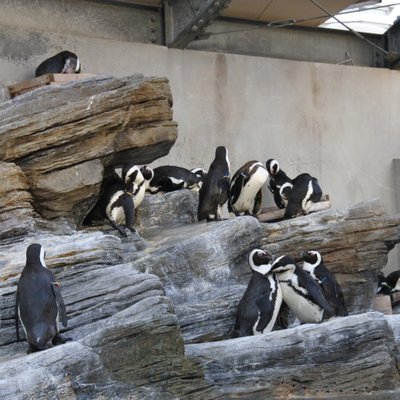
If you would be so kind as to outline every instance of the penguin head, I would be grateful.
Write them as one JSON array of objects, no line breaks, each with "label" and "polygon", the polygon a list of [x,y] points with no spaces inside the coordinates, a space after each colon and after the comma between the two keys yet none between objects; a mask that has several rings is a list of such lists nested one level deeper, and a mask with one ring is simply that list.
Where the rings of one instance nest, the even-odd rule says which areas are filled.
[{"label": "penguin head", "polygon": [[134,165],[129,168],[126,172],[123,172],[124,180],[125,185],[133,185],[131,184],[139,185],[144,182],[144,178],[143,176],[140,168],[136,165]]},{"label": "penguin head", "polygon": [[64,58],[64,66],[61,72],[62,73],[71,74],[76,73],[80,73],[81,69],[81,64],[79,59],[76,54],[73,53],[69,51],[65,51],[59,54]]},{"label": "penguin head", "polygon": [[143,177],[146,181],[150,181],[154,176],[154,172],[153,169],[147,166],[142,166],[140,169],[141,174],[142,172]]},{"label": "penguin head", "polygon": [[314,267],[315,267],[321,264],[322,260],[322,258],[321,254],[317,251],[311,250],[312,251],[302,252],[300,255],[303,261],[309,264]]},{"label": "penguin head", "polygon": [[392,290],[392,288],[387,281],[386,277],[381,273],[377,276],[378,281],[377,294],[382,294],[387,295],[391,294]]},{"label": "penguin head", "polygon": [[281,187],[279,190],[279,192],[280,196],[285,200],[288,200],[289,194],[293,186],[293,184],[289,182],[285,182]]},{"label": "penguin head", "polygon": [[207,171],[205,169],[198,167],[200,168],[194,168],[191,170],[189,171],[191,172],[197,176],[198,178],[203,179],[204,179],[207,174]]},{"label": "penguin head", "polygon": [[45,253],[44,249],[41,245],[37,243],[32,243],[34,244],[29,245],[26,252],[26,265],[30,265],[35,266],[41,265],[42,267],[47,268],[45,262]]},{"label": "penguin head", "polygon": [[280,168],[279,165],[278,161],[275,159],[268,159],[266,163],[266,168],[271,177],[272,176],[276,175],[276,173],[278,173]]},{"label": "penguin head", "polygon": [[271,268],[271,272],[276,273],[282,273],[290,271],[294,272],[294,271],[296,267],[295,261],[293,257],[286,255],[279,257],[273,261]]},{"label": "penguin head", "polygon": [[253,249],[249,255],[249,263],[252,270],[256,272],[263,274],[261,275],[266,275],[270,272],[271,268],[271,266],[272,256],[267,252],[263,250],[259,249]]}]

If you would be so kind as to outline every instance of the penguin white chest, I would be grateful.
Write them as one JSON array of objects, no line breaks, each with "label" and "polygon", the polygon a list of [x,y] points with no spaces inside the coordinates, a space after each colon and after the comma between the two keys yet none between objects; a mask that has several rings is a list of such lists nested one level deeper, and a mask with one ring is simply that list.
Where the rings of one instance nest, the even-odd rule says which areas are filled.
[{"label": "penguin white chest", "polygon": [[115,193],[112,197],[107,205],[106,210],[106,214],[109,219],[116,222],[119,225],[124,225],[126,224],[125,213],[123,207],[120,205],[116,205],[118,204],[118,200],[120,196],[124,195],[124,191],[120,190]]},{"label": "penguin white chest", "polygon": [[137,193],[134,197],[133,199],[134,205],[135,211],[141,203],[143,201],[146,189],[146,188],[145,184],[142,184],[139,189]]},{"label": "penguin white chest", "polygon": [[249,180],[242,189],[238,198],[238,199],[234,205],[235,210],[240,212],[241,211],[247,211],[253,208],[255,198],[258,192],[263,185],[266,181],[268,177],[267,171],[263,168],[258,168],[255,172],[250,178]]},{"label": "penguin white chest", "polygon": [[280,284],[281,284],[283,301],[285,302],[301,322],[309,323],[313,323],[320,322],[323,317],[323,311],[318,305],[314,303],[309,299],[309,295],[305,288],[299,286],[297,281],[297,277],[295,276],[288,280],[280,280]]}]

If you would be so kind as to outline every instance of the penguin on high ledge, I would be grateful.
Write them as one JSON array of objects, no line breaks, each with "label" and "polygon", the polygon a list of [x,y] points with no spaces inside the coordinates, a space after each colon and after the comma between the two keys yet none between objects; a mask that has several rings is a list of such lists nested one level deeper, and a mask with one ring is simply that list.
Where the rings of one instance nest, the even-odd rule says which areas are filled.
[{"label": "penguin on high ledge", "polygon": [[27,353],[30,353],[46,349],[58,344],[62,344],[71,339],[63,339],[59,332],[59,317],[64,327],[67,327],[67,319],[66,308],[59,288],[59,284],[56,280],[54,274],[46,267],[45,260],[45,252],[42,246],[38,242],[28,246],[26,253],[26,263],[19,280],[17,286],[15,309],[15,320],[17,341],[20,341],[19,328],[19,319],[21,322],[29,345]]},{"label": "penguin on high ledge", "polygon": [[215,153],[215,157],[209,168],[206,176],[199,192],[198,217],[198,221],[206,220],[211,221],[221,220],[221,209],[228,199],[229,192],[230,166],[227,147],[222,146],[217,146]]},{"label": "penguin on high ledge", "polygon": [[228,203],[228,211],[233,213],[238,217],[242,212],[245,215],[251,215],[256,216],[259,211],[260,211],[262,202],[262,187],[267,180],[269,175],[267,171],[260,162],[254,160],[248,162],[238,169],[231,179],[230,183]]},{"label": "penguin on high ledge", "polygon": [[35,75],[37,77],[50,73],[72,74],[81,72],[81,65],[80,61],[78,57],[75,53],[68,51],[63,51],[45,60],[36,68]]},{"label": "penguin on high ledge", "polygon": [[276,206],[281,209],[285,208],[288,200],[288,196],[293,185],[291,180],[281,168],[280,170],[279,162],[275,159],[269,159],[266,163],[266,168],[269,174],[270,178],[268,186],[269,189],[273,195]]}]

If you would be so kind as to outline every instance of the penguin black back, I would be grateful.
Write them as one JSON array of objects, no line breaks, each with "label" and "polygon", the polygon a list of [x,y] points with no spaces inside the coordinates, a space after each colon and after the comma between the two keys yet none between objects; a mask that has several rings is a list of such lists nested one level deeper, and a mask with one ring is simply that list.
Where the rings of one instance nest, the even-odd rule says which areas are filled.
[{"label": "penguin black back", "polygon": [[54,276],[52,272],[46,268],[44,260],[44,250],[40,244],[35,243],[30,245],[27,249],[26,256],[26,264],[22,272],[18,283],[16,301],[16,331],[18,341],[19,335],[18,317],[21,321],[29,344],[29,348],[28,352],[42,350],[48,347],[51,340],[53,344],[59,344],[65,342],[59,334],[58,327],[58,313],[65,328],[67,325],[67,319],[65,305]]},{"label": "penguin black back", "polygon": [[50,73],[80,73],[81,69],[81,64],[79,59],[77,55],[69,51],[63,51],[47,59],[40,64],[37,68],[35,72],[36,77]]},{"label": "penguin black back", "polygon": [[223,146],[216,147],[215,157],[209,168],[199,192],[198,221],[205,220],[209,221],[222,219],[220,210],[223,204],[228,200],[230,172],[230,166],[228,156],[228,150]]},{"label": "penguin black back", "polygon": [[169,192],[185,188],[189,189],[193,189],[198,187],[200,182],[202,182],[202,178],[197,176],[196,174],[183,167],[168,165],[153,168],[154,175],[150,182],[148,190],[154,194],[160,192]]},{"label": "penguin black back", "polygon": [[322,190],[318,182],[318,180],[307,173],[304,173],[297,176],[292,182],[293,185],[288,196],[288,201],[284,216],[286,218],[293,218],[302,215],[308,214],[311,204],[320,201],[322,194]]},{"label": "penguin black back", "polygon": [[344,296],[342,290],[334,276],[324,264],[321,254],[317,251],[309,251],[301,254],[303,261],[303,269],[311,275],[319,284],[323,291],[325,299],[335,310],[335,316],[347,316],[348,312],[345,303]]}]

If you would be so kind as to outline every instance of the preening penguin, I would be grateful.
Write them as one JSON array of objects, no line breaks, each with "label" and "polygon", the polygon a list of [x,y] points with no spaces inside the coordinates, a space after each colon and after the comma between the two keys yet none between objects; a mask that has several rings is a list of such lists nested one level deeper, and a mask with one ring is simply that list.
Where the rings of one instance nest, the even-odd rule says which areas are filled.
[{"label": "preening penguin", "polygon": [[153,194],[160,192],[169,192],[181,189],[193,189],[197,188],[201,185],[202,179],[192,172],[185,168],[177,166],[161,166],[153,169],[154,175],[150,182],[149,186],[148,191]]},{"label": "preening penguin", "polygon": [[334,315],[334,310],[331,305],[327,302],[318,283],[304,270],[295,263],[293,258],[289,256],[281,256],[272,262],[271,273],[275,273],[281,285],[283,300],[301,322],[306,323],[319,322]]},{"label": "preening penguin", "polygon": [[333,274],[328,270],[323,261],[321,254],[317,251],[309,251],[301,254],[303,262],[303,269],[309,273],[313,279],[315,279],[319,284],[327,301],[335,310],[335,316],[347,316],[348,314],[344,299],[343,293]]},{"label": "preening penguin", "polygon": [[249,256],[249,263],[253,273],[246,290],[242,298],[239,303],[236,316],[236,321],[232,335],[233,338],[259,334],[270,332],[273,328],[279,312],[282,302],[282,292],[278,280],[274,274],[270,274],[271,266],[272,256],[266,252],[260,249],[254,249]]},{"label": "preening penguin", "polygon": [[17,340],[19,340],[19,326],[18,322],[20,318],[29,346],[28,353],[45,349],[54,345],[66,343],[59,333],[58,320],[59,315],[64,328],[67,326],[67,318],[65,305],[57,282],[52,272],[46,267],[44,259],[45,255],[43,247],[39,244],[34,243],[28,246],[26,253],[26,264],[22,272],[18,283],[16,297],[15,316]]},{"label": "preening penguin", "polygon": [[286,203],[288,199],[288,195],[292,187],[292,181],[280,167],[278,161],[274,159],[269,159],[266,163],[266,168],[270,176],[270,179],[268,187],[274,197],[274,201],[278,208],[282,209],[286,207]]},{"label": "preening penguin", "polygon": [[238,169],[231,179],[230,186],[228,204],[228,211],[233,213],[237,216],[243,213],[246,215],[256,215],[260,210],[262,202],[262,187],[267,180],[269,175],[267,171],[260,162],[252,160],[248,162]]},{"label": "preening penguin", "polygon": [[223,146],[216,147],[215,157],[209,168],[199,192],[198,219],[199,221],[206,220],[208,221],[221,219],[221,209],[224,203],[228,200],[230,172],[230,165],[228,157],[228,150]]},{"label": "preening penguin", "polygon": [[322,194],[322,190],[318,182],[318,180],[307,173],[303,173],[296,177],[292,182],[293,185],[288,196],[288,202],[285,211],[284,218],[293,218],[302,215],[307,215],[312,204],[318,202],[321,198]]},{"label": "preening penguin", "polygon": [[40,64],[37,68],[35,72],[36,77],[50,73],[63,73],[67,74],[80,73],[81,69],[81,64],[79,59],[77,55],[69,51],[63,51],[47,59]]}]

